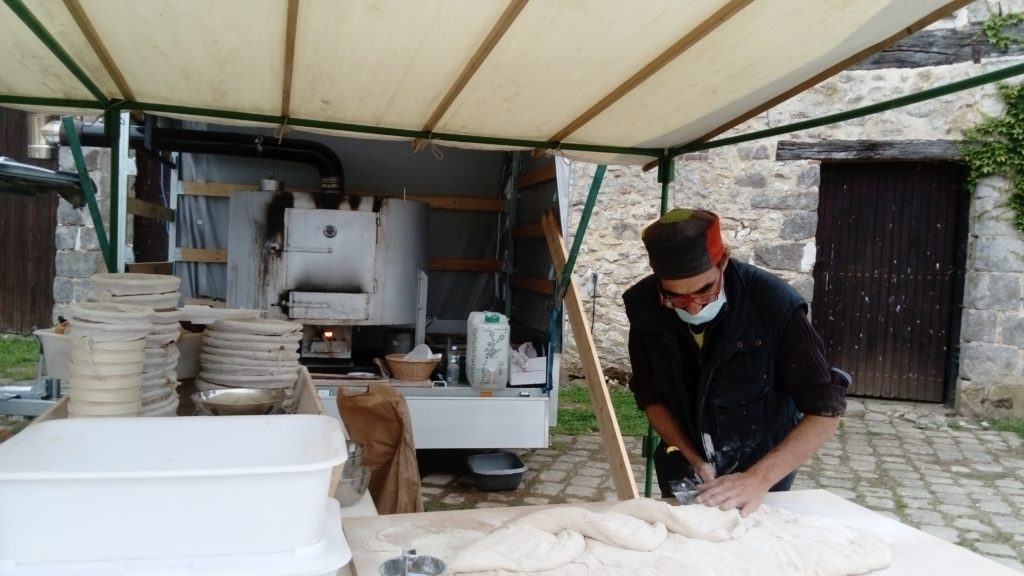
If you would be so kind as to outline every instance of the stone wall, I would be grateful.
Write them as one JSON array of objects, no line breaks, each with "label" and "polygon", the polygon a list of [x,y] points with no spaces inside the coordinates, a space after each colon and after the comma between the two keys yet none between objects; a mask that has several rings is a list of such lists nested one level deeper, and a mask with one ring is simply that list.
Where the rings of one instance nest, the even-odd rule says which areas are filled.
[{"label": "stone wall", "polygon": [[1012,212],[1005,206],[1007,182],[997,178],[989,178],[981,182],[975,191],[971,206],[968,268],[966,275],[957,405],[960,410],[969,414],[1024,418],[1024,235],[1012,226]]},{"label": "stone wall", "polygon": [[[63,198],[59,202],[56,234],[56,264],[54,284],[54,300],[53,319],[56,323],[58,316],[66,316],[68,307],[72,302],[83,301],[91,294],[92,288],[90,277],[95,273],[106,269],[95,228],[87,206],[76,210]],[[105,225],[109,228],[110,148],[84,148],[83,153],[89,174],[96,186],[97,201]],[[59,170],[77,171],[69,148],[63,146],[60,151]]]},{"label": "stone wall", "polygon": [[[815,252],[819,174],[818,161],[775,161],[776,142],[783,140],[811,142],[833,140],[955,140],[986,116],[1000,114],[1003,108],[992,84],[883,113],[828,126],[684,156],[676,159],[676,179],[670,186],[670,205],[711,209],[722,216],[723,234],[735,257],[778,273],[810,301],[813,291],[812,268]],[[649,272],[639,232],[659,214],[660,188],[653,170],[644,174],[639,167],[609,167],[576,267],[589,319],[593,305],[595,343],[608,379],[624,384],[630,370],[627,349],[628,324],[621,301],[622,292]],[[968,397],[969,383],[989,391],[996,382],[1020,381],[1024,325],[1021,315],[1020,294],[1024,257],[1018,255],[1015,266],[996,266],[996,262],[1011,257],[1013,246],[1020,255],[1021,234],[1005,226],[1004,217],[991,210],[1006,198],[1003,190],[990,185],[979,189],[971,208],[973,214],[967,295],[987,295],[966,312],[964,326],[984,325],[995,332],[964,341],[960,384]],[[725,135],[741,134],[860,107],[1020,63],[1023,58],[1009,57],[929,68],[846,71],[757,116]],[[990,11],[1024,11],[1023,2],[979,1],[935,27],[962,27],[987,20]],[[570,239],[576,228],[594,172],[594,166],[573,162],[570,182],[571,204]],[[583,374],[571,332],[567,327],[563,365],[570,374]],[[975,404],[1007,403],[983,395]],[[592,274],[598,274],[596,295],[592,289]],[[1014,404],[1024,416],[1023,398]],[[977,218],[984,213],[994,220]]]}]

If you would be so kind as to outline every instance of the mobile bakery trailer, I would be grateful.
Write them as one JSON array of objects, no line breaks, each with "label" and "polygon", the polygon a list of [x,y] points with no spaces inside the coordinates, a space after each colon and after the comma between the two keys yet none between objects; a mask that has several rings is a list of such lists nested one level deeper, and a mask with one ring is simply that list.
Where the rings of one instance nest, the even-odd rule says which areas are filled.
[{"label": "mobile bakery trailer", "polygon": [[[403,310],[415,298],[418,316],[371,329],[349,318],[353,330],[387,343],[387,326],[418,327],[424,338],[475,309],[504,309],[523,329],[518,339],[558,344],[563,309],[578,342],[617,489],[622,497],[637,493],[570,274],[604,171],[599,166],[568,256],[549,243],[554,272],[537,238],[565,226],[568,207],[562,204],[560,226],[538,215],[562,200],[552,189],[529,197],[514,184],[544,167],[534,152],[595,162],[657,167],[664,208],[676,158],[684,153],[766,135],[766,131],[715,139],[765,110],[968,4],[968,0],[709,0],[701,2],[566,2],[554,0],[453,0],[426,2],[279,0],[77,1],[7,0],[0,16],[0,104],[46,113],[104,116],[107,136],[118,152],[112,156],[109,269],[122,270],[125,261],[126,177],[129,114],[149,119],[149,127],[168,127],[166,119],[259,129],[262,139],[249,140],[250,147],[315,133],[365,140],[331,141],[348,175],[343,203],[329,208],[350,218],[343,227],[366,230],[417,197],[447,197],[443,205],[428,199],[426,257],[428,282],[403,277],[397,299]],[[352,263],[359,290],[322,289],[283,274],[245,275],[283,284],[231,286],[233,250],[237,274],[260,265],[259,257],[238,264],[237,226],[211,231],[224,235],[214,244],[202,244],[208,222],[235,222],[235,209],[191,200],[179,210],[190,234],[181,250],[228,250],[223,294],[268,310],[283,303],[309,317],[328,309],[347,316],[392,314],[395,309],[371,294],[385,283],[392,244],[377,242],[373,256]],[[251,192],[263,178],[309,188],[294,194],[288,234],[309,234],[294,246],[296,265],[330,280],[322,256],[336,243],[341,226],[314,216],[320,192],[340,197],[339,181],[322,182],[263,162],[232,169],[197,155],[189,178],[239,183]],[[477,433],[464,420],[498,428],[511,421],[530,421],[531,440],[486,441],[494,446],[544,445],[555,371],[549,363],[542,388],[502,390],[501,398],[458,399],[452,390],[423,390],[445,398],[424,412],[431,421],[452,422],[445,444],[456,444]],[[203,272],[189,269],[189,285],[204,293],[217,275]],[[504,202],[505,209],[464,210],[472,197]],[[516,227],[539,246],[522,262]],[[1013,67],[977,79],[987,83],[1022,72]],[[240,191],[231,196],[258,199],[276,195]],[[525,413],[501,419],[480,407],[497,407],[497,414]],[[332,345],[318,344],[319,353],[335,353]],[[360,338],[353,334],[351,352],[358,351]],[[366,242],[350,244],[360,251],[370,250]]]}]

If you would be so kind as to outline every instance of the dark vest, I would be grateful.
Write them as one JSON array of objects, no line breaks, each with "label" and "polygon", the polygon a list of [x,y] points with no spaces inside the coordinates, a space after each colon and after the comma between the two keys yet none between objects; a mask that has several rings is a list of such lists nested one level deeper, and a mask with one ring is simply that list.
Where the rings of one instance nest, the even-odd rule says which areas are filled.
[{"label": "dark vest", "polygon": [[[659,306],[657,277],[649,276],[628,289],[623,296],[632,332],[640,337],[652,366],[652,385],[666,400],[668,408],[700,451],[703,447],[706,459],[714,464],[719,475],[746,470],[778,444],[799,421],[800,416],[791,397],[775,381],[775,356],[785,324],[796,308],[807,305],[804,299],[783,280],[754,266],[731,260],[725,272],[726,306],[705,339],[704,361],[696,381],[689,375],[695,372],[686,363],[682,338],[691,338],[688,327],[673,310]],[[711,445],[704,441],[706,434],[710,437]]]}]

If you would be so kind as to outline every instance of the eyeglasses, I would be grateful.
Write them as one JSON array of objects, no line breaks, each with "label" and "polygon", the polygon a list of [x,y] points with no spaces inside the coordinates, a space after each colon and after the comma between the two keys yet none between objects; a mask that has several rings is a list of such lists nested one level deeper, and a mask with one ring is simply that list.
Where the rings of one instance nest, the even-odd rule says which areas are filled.
[{"label": "eyeglasses", "polygon": [[659,297],[660,305],[668,308],[677,309],[683,309],[694,304],[704,306],[713,302],[719,297],[723,285],[724,267],[720,265],[719,269],[720,273],[719,278],[715,285],[704,291],[696,293],[686,294],[678,294],[671,292],[659,287]]}]

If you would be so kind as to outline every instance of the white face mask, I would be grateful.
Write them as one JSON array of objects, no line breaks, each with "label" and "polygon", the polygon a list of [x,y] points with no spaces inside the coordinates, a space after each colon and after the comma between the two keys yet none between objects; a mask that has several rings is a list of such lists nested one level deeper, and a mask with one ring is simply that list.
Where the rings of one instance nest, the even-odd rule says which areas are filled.
[{"label": "white face mask", "polygon": [[691,314],[683,309],[675,309],[676,313],[681,320],[692,325],[698,325],[706,323],[714,319],[727,301],[723,286],[718,298],[714,301],[706,305],[697,314]]}]

